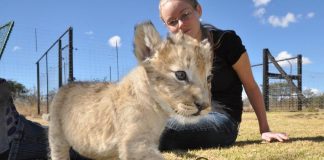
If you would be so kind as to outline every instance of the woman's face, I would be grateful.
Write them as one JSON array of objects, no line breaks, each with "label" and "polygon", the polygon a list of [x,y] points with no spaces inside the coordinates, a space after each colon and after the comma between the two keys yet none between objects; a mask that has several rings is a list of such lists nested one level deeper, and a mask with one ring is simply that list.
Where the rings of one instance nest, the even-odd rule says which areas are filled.
[{"label": "woman's face", "polygon": [[201,34],[200,23],[199,19],[202,13],[202,11],[200,5],[199,5],[195,8],[184,0],[168,0],[166,1],[161,3],[160,8],[160,15],[166,26],[170,32],[175,33],[179,32],[180,31],[200,41],[201,37]]}]

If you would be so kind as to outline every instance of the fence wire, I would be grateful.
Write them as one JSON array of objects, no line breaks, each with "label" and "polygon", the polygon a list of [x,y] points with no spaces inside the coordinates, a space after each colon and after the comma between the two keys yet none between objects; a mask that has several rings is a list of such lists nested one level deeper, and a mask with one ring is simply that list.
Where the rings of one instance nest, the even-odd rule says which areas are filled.
[{"label": "fence wire", "polygon": [[[29,94],[35,94],[37,87],[37,76],[35,63],[50,46],[57,40],[60,35],[66,28],[55,30],[49,30],[41,28],[37,28],[22,26],[18,27],[16,26],[10,38],[15,40],[15,44],[8,40],[7,49],[0,62],[0,77],[4,78],[8,80],[13,80],[23,84],[30,90]],[[74,39],[74,76],[77,81],[117,81],[117,60],[116,49],[107,45],[107,42],[100,42],[86,38],[79,34],[75,34]],[[41,112],[45,112],[47,103],[50,103],[51,99],[58,88],[58,46],[56,45],[49,52],[47,58],[47,63],[45,59],[39,62],[40,68],[40,78]],[[297,110],[297,96],[287,85],[286,81],[281,79],[269,79],[270,90],[269,96],[270,110]],[[304,109],[316,108],[323,109],[324,102],[323,93],[315,90],[303,84],[303,93],[305,97],[302,103]],[[118,48],[120,62],[119,60],[120,78],[131,70],[137,63],[135,58],[131,50],[126,50],[122,47]],[[65,47],[68,43],[68,37],[62,37],[62,72],[63,84],[68,83],[69,74],[68,51]],[[303,77],[304,81],[320,84],[324,81],[324,73],[313,72],[303,67]],[[296,62],[292,60],[288,62],[283,61],[279,63],[288,75],[293,75],[297,74]],[[252,68],[258,84],[262,87],[262,66],[257,66]],[[269,72],[278,73],[273,64],[269,64]],[[20,34],[15,34],[15,30],[19,30],[24,33],[23,36]],[[3,37],[0,31],[0,40]],[[260,51],[260,57],[262,57],[262,51]]]}]

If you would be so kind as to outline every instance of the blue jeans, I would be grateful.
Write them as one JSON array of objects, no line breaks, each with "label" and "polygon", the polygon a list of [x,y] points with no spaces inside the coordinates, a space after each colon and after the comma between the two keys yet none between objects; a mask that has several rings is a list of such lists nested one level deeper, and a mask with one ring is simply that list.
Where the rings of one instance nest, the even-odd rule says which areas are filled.
[{"label": "blue jeans", "polygon": [[172,150],[179,149],[183,150],[192,149],[208,148],[215,147],[224,147],[232,145],[235,141],[237,137],[239,128],[239,123],[234,120],[228,115],[217,112],[210,112],[210,113],[201,118],[197,123],[189,124],[183,124],[179,123],[176,119],[172,118],[168,121],[166,127],[161,136],[159,149],[162,151]]},{"label": "blue jeans", "polygon": [[[48,134],[48,128],[33,122],[26,119],[22,116],[19,116],[19,122],[17,126],[17,131],[13,139],[10,144],[9,150],[5,153],[3,153],[8,155],[1,155],[0,157],[4,159],[13,160],[47,160],[49,155]],[[71,160],[90,160],[88,159],[89,158],[83,157],[71,149],[70,152],[70,156]]]},{"label": "blue jeans", "polygon": [[18,117],[20,118],[20,122],[17,128],[18,128],[18,132],[13,140],[10,145],[10,148],[8,160],[15,160],[34,159],[47,159],[48,153],[48,141],[47,136],[46,129],[41,126],[42,125],[37,124],[25,119],[24,117]]},{"label": "blue jeans", "polygon": [[[0,78],[0,160],[43,160],[41,159],[47,160],[49,151],[48,140],[47,134],[49,129],[26,119],[17,112],[7,83],[5,79]],[[71,160],[89,160],[86,158],[81,156],[75,152],[71,148],[70,154]]]}]

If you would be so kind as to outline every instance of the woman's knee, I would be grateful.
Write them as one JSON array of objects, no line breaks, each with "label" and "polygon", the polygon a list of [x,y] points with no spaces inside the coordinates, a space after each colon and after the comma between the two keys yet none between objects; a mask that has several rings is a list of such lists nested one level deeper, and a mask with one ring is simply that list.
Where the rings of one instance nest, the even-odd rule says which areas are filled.
[{"label": "woman's knee", "polygon": [[191,124],[185,124],[179,123],[174,119],[170,119],[166,127],[161,136],[160,143],[160,150],[184,149],[197,148],[222,147],[229,146],[233,144],[236,140],[238,133],[238,125],[233,121],[225,115],[218,113],[212,113],[200,119],[197,123]]}]

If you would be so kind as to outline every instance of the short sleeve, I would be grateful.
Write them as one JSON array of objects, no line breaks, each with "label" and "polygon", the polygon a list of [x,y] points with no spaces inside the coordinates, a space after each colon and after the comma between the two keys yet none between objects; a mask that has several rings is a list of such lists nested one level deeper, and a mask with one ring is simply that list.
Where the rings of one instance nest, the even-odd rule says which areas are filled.
[{"label": "short sleeve", "polygon": [[241,55],[245,52],[246,52],[245,46],[243,45],[240,37],[233,31],[227,31],[223,36],[220,42],[220,48],[221,48],[225,51],[225,55],[223,55],[225,58],[228,64],[233,65],[238,61]]}]

